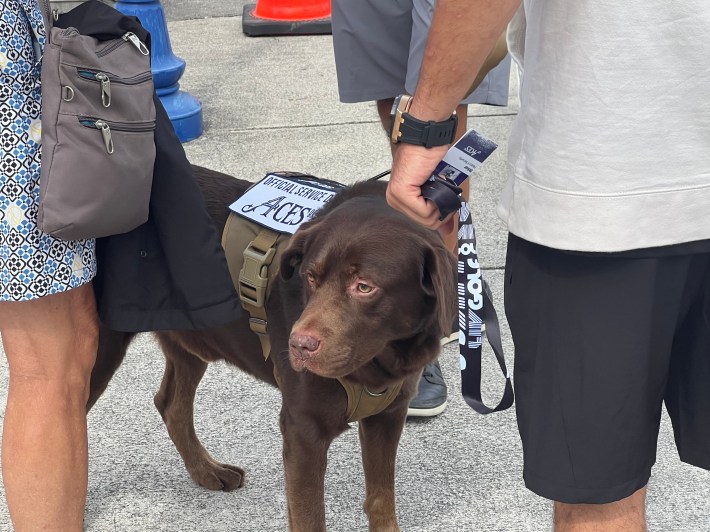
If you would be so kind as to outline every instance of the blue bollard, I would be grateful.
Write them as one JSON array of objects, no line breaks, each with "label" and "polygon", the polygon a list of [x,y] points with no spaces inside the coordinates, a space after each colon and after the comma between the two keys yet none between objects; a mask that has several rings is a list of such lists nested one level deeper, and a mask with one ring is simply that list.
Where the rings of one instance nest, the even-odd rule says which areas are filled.
[{"label": "blue bollard", "polygon": [[196,139],[203,133],[202,117],[202,105],[198,100],[187,92],[180,90],[178,81],[184,72],[186,64],[184,60],[175,56],[171,47],[164,11],[159,0],[119,0],[115,5],[116,9],[129,16],[136,16],[151,35],[151,59],[154,82],[157,93],[173,125],[177,135],[181,142],[185,142]]}]

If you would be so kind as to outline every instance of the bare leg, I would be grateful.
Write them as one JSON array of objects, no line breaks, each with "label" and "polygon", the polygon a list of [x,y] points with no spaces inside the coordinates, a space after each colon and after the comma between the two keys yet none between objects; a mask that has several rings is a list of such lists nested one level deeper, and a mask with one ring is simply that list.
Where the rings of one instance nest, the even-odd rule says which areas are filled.
[{"label": "bare leg", "polygon": [[2,470],[9,510],[16,531],[55,530],[65,532],[82,531],[86,497],[88,473],[86,411],[90,376],[96,353],[98,338],[98,323],[92,286],[88,284],[73,290],[27,302],[0,303],[0,330],[10,370],[9,386],[2,442]]},{"label": "bare leg", "polygon": [[592,504],[576,504],[572,505],[555,502],[554,532],[646,532],[645,517],[645,504],[646,488],[644,487],[625,499],[613,503],[596,505]]},{"label": "bare leg", "polygon": [[[458,223],[458,218],[454,215],[450,223],[443,226],[440,230],[447,248],[451,250],[454,255],[458,256],[458,245],[457,241]],[[389,131],[391,109],[394,99],[377,100],[377,105],[378,113],[383,127],[385,131]],[[458,124],[455,136],[456,141],[467,131],[467,105],[463,104],[457,107]],[[468,202],[470,186],[468,179],[462,184],[463,194],[463,198]],[[396,148],[396,145],[390,144],[392,151]]]}]

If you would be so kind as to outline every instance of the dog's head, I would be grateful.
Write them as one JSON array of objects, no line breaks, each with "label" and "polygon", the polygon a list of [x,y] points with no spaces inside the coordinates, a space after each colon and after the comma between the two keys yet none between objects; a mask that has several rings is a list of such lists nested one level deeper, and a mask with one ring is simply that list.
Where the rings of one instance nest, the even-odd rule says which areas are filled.
[{"label": "dog's head", "polygon": [[399,379],[419,371],[439,354],[441,336],[448,334],[456,312],[455,261],[438,234],[419,225],[387,205],[383,193],[373,196],[351,197],[301,227],[292,238],[282,257],[280,267],[281,274],[286,280],[298,272],[302,281],[305,309],[292,328],[289,345],[290,362],[294,368],[333,378],[347,375],[365,384],[376,385]]}]

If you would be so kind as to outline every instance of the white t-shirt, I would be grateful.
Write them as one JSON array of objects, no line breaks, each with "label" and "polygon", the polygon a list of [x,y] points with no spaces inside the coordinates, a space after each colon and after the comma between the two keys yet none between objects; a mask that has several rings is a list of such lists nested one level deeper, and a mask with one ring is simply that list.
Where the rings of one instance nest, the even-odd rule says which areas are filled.
[{"label": "white t-shirt", "polygon": [[710,0],[525,0],[508,29],[509,49],[521,72],[520,109],[510,137],[508,158],[509,176],[497,211],[511,232],[527,240],[559,249],[608,252],[673,244],[710,238]]}]

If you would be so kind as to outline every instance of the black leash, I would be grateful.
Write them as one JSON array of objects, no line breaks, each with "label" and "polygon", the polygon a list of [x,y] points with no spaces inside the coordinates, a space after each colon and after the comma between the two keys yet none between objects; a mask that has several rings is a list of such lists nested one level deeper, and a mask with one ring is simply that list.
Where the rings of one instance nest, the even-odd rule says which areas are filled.
[{"label": "black leash", "polygon": [[368,179],[370,181],[378,180],[385,176],[390,174],[391,173],[391,169],[389,169],[375,176]]},{"label": "black leash", "polygon": [[[514,403],[514,396],[511,375],[507,369],[503,351],[499,320],[492,301],[492,296],[488,284],[483,280],[477,254],[475,230],[469,205],[461,196],[461,190],[454,182],[437,175],[434,180],[427,181],[422,187],[422,195],[436,204],[439,209],[441,220],[458,209],[459,214],[457,279],[458,301],[459,343],[461,359],[462,394],[467,404],[474,410],[483,415],[507,409]],[[498,405],[492,408],[484,404],[481,393],[483,324],[485,324],[485,336],[494,353],[505,380],[504,393]],[[391,173],[390,169],[369,179],[377,180]]]},{"label": "black leash", "polygon": [[[462,198],[459,211],[458,252],[458,284],[459,330],[465,332],[460,337],[462,395],[469,406],[480,414],[487,414],[507,409],[513,404],[514,398],[511,376],[507,369],[503,352],[499,320],[492,301],[492,296],[488,284],[483,280],[477,256],[476,239],[470,208],[467,202]],[[497,407],[491,408],[484,404],[481,393],[481,379],[483,323],[485,323],[485,336],[494,353],[506,381],[503,395]]]}]

